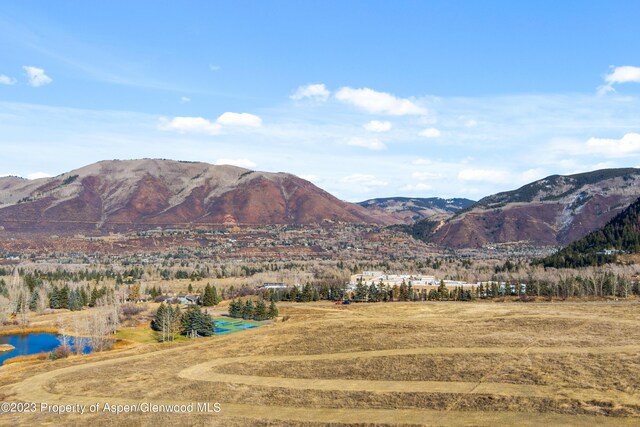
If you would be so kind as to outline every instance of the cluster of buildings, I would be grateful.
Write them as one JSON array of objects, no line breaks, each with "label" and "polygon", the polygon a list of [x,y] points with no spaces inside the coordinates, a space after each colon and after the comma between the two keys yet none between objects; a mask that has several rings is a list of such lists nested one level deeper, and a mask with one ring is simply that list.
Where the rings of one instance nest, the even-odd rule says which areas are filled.
[{"label": "cluster of buildings", "polygon": [[485,289],[491,288],[495,284],[499,289],[503,290],[509,285],[514,293],[518,287],[520,292],[525,292],[527,284],[521,283],[519,285],[503,282],[496,282],[486,281],[471,283],[453,280],[444,280],[438,279],[434,276],[413,274],[386,274],[380,271],[365,271],[361,273],[352,275],[348,287],[349,290],[353,291],[359,282],[367,285],[376,284],[374,285],[382,284],[388,287],[399,286],[403,283],[407,284],[411,283],[413,289],[417,292],[428,291],[438,287],[443,283],[449,289],[458,287],[463,289],[476,288],[481,286]]},{"label": "cluster of buildings", "polygon": [[365,271],[361,273],[350,276],[349,289],[353,291],[359,282],[368,285],[374,284],[377,285],[382,284],[388,287],[399,286],[404,282],[407,286],[410,282],[414,290],[419,292],[423,290],[427,291],[431,289],[436,288],[443,282],[447,288],[454,288],[456,287],[469,288],[478,284],[474,283],[470,283],[452,280],[439,280],[434,276],[410,274],[386,274],[380,271]]}]

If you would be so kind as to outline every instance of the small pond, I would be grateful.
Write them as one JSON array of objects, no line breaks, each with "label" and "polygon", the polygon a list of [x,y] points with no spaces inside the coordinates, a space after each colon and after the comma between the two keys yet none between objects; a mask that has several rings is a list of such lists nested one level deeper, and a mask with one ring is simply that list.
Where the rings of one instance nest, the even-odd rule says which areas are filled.
[{"label": "small pond", "polygon": [[[0,353],[0,365],[7,359],[18,356],[35,354],[45,352],[50,352],[61,344],[60,336],[48,333],[33,333],[31,334],[24,334],[0,336],[0,344],[9,344],[15,347],[13,350]],[[91,347],[86,343],[85,339],[82,339],[83,353],[91,353]],[[73,348],[75,345],[75,339],[72,337],[67,337],[67,344]]]}]

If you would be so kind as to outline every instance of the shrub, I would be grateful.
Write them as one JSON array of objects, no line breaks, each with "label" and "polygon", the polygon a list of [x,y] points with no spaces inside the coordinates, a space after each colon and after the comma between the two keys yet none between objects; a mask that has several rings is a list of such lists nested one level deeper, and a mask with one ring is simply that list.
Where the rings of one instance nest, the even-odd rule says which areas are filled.
[{"label": "shrub", "polygon": [[57,347],[49,354],[49,359],[54,360],[65,358],[66,358],[70,355],[71,351],[69,347],[67,346],[61,345]]},{"label": "shrub", "polygon": [[140,305],[134,304],[128,303],[130,304],[125,304],[121,306],[122,313],[125,317],[129,318],[145,311],[147,307],[145,306],[147,305]]}]

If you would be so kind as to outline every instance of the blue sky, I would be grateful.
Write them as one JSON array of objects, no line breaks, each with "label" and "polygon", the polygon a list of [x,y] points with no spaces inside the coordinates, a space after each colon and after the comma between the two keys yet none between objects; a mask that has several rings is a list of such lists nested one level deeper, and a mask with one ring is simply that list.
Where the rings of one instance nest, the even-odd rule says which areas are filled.
[{"label": "blue sky", "polygon": [[334,1],[312,2],[286,1],[182,1],[94,2],[26,0],[0,3],[0,164],[0,175],[13,174],[28,177],[55,175],[99,160],[150,157],[237,164],[259,170],[291,172],[306,178],[343,199],[355,201],[384,196],[433,196],[478,198],[556,173],[572,173],[606,167],[640,166],[640,58],[637,53],[640,2],[632,1],[553,2],[549,1]]}]

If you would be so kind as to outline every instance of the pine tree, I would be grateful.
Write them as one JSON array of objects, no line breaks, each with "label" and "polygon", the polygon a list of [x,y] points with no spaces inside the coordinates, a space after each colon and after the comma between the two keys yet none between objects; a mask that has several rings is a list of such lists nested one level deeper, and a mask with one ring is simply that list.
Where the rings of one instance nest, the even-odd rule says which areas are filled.
[{"label": "pine tree", "polygon": [[73,311],[77,311],[82,309],[81,300],[80,295],[78,289],[69,292],[67,307],[69,310]]},{"label": "pine tree", "polygon": [[267,315],[268,318],[272,319],[277,317],[279,313],[278,314],[278,310],[274,301],[272,300],[270,304],[269,309]]},{"label": "pine tree", "polygon": [[254,308],[253,304],[251,300],[247,300],[242,310],[242,318],[245,319],[250,319],[253,317],[254,313]]},{"label": "pine tree", "polygon": [[29,309],[32,311],[36,311],[37,309],[38,302],[39,298],[39,290],[35,288],[31,295],[31,297],[29,303]]},{"label": "pine tree", "polygon": [[59,308],[69,308],[69,300],[70,290],[67,284],[64,287],[60,289],[59,294]]},{"label": "pine tree", "polygon": [[366,301],[367,297],[367,293],[368,289],[366,285],[362,279],[358,279],[358,281],[355,290],[355,300],[361,302]]},{"label": "pine tree", "polygon": [[215,286],[212,286],[212,291],[214,303],[214,305],[218,305],[222,300],[222,299]]},{"label": "pine tree", "polygon": [[192,337],[201,336],[210,336],[214,334],[215,325],[213,318],[209,315],[203,312],[199,306],[191,306],[182,316],[182,334]]},{"label": "pine tree", "polygon": [[229,316],[233,318],[237,318],[242,316],[242,309],[240,301],[232,300],[229,304],[228,312]]},{"label": "pine tree", "polygon": [[154,319],[152,319],[151,324],[151,328],[155,331],[162,331],[163,320],[165,317],[165,313],[167,309],[167,306],[162,302],[156,311],[156,313]]},{"label": "pine tree", "polygon": [[217,305],[220,301],[219,297],[216,289],[214,285],[213,287],[209,284],[205,285],[204,293],[202,299],[204,306],[212,306]]},{"label": "pine tree", "polygon": [[259,321],[263,320],[267,318],[267,310],[265,302],[261,299],[259,299],[255,306],[253,318]]},{"label": "pine tree", "polygon": [[60,307],[60,295],[59,290],[56,285],[54,285],[50,293],[49,298],[50,304],[50,308],[55,309],[61,308]]},{"label": "pine tree", "polygon": [[158,338],[161,341],[173,341],[176,333],[182,331],[182,313],[177,303],[174,308],[171,304],[166,305],[162,302],[157,310],[154,318],[151,322],[151,327],[154,331],[161,332],[162,336]]},{"label": "pine tree", "polygon": [[94,307],[96,304],[97,299],[100,297],[100,293],[95,285],[94,284],[94,288],[92,289],[89,301],[89,305],[90,307]]}]

